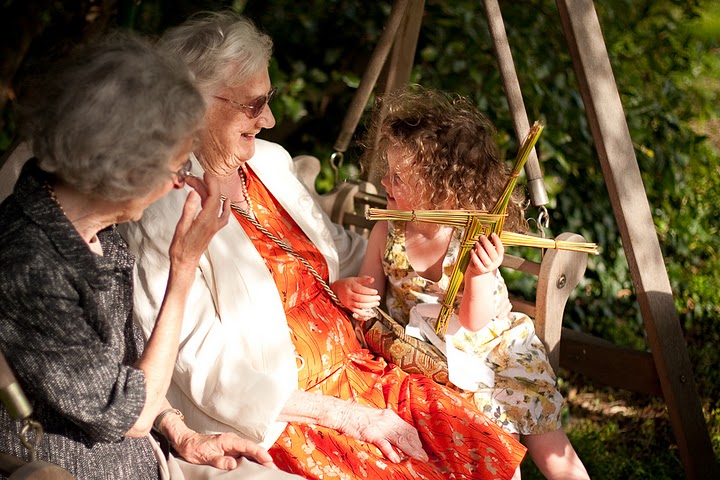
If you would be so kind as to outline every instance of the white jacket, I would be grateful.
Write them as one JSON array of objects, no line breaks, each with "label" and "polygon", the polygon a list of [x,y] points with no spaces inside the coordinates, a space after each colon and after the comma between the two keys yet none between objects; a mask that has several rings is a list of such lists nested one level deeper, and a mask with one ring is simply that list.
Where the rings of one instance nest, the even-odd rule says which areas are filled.
[{"label": "white jacket", "polygon": [[[200,262],[189,298],[181,334],[179,353],[168,397],[173,406],[183,411],[187,424],[195,430],[208,433],[233,431],[268,448],[275,442],[286,425],[276,421],[291,392],[297,389],[297,365],[285,315],[275,283],[263,260],[232,214],[228,225],[215,235]],[[295,175],[292,158],[280,145],[256,139],[256,152],[248,164],[324,256],[329,267],[330,281],[357,273],[364,254],[365,240],[332,223]],[[135,272],[135,314],[147,338],[152,330],[165,292],[169,266],[168,249],[189,190],[187,186],[182,190],[174,190],[148,208],[139,222],[128,224],[121,230],[137,260]],[[203,170],[193,156],[192,173],[202,178]]]}]

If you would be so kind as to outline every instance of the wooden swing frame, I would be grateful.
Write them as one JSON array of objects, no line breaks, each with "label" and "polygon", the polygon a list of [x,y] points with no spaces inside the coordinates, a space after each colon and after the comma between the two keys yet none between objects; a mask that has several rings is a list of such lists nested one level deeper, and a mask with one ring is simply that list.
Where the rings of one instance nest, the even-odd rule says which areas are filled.
[{"label": "wooden swing frame", "polygon": [[[536,331],[545,344],[553,367],[561,366],[604,384],[631,391],[662,397],[665,401],[687,478],[692,479],[720,478],[720,469],[715,459],[667,274],[628,128],[593,0],[556,0],[557,5],[614,213],[619,229],[648,339],[650,352],[628,349],[591,335],[562,327],[562,318],[567,299],[584,274],[588,255],[575,252],[548,251],[539,263],[508,255],[503,265],[538,277],[535,303],[513,299],[514,308],[535,318]],[[335,146],[336,152],[344,152],[348,146],[375,84],[379,95],[406,87],[409,81],[424,9],[424,0],[395,0],[388,21],[344,120]],[[371,165],[366,182],[344,184],[330,195],[320,196],[333,220],[352,229],[367,232],[373,223],[364,219],[364,212],[371,207],[383,207],[384,197],[377,195],[381,174]],[[524,138],[530,129],[498,1],[484,0],[484,7],[517,138]],[[533,151],[525,166],[531,204],[543,208],[547,201],[537,156]],[[296,162],[307,185],[312,186],[319,167],[316,159],[302,157]],[[580,235],[564,232],[557,239],[584,241]]]}]

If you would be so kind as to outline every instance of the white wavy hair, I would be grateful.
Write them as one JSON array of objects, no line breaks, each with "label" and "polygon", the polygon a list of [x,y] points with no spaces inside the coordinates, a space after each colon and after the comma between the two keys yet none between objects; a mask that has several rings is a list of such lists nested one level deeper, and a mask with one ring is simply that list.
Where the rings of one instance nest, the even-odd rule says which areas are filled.
[{"label": "white wavy hair", "polygon": [[241,15],[232,11],[201,12],[193,16],[181,25],[167,30],[159,41],[164,47],[181,55],[189,66],[195,76],[197,84],[203,93],[211,94],[224,87],[232,87],[240,85],[253,75],[268,67],[273,45],[272,39],[257,29],[253,22]]}]

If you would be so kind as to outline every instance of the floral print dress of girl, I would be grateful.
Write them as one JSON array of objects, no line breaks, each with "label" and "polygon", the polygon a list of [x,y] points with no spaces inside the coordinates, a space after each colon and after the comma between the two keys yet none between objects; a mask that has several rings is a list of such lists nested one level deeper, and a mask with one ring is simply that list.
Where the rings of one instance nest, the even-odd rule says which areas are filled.
[{"label": "floral print dress of girl", "polygon": [[[532,319],[524,314],[513,312],[505,318],[494,318],[488,325],[474,333],[462,328],[451,337],[455,348],[482,360],[494,374],[494,378],[485,384],[481,383],[476,392],[463,391],[482,412],[510,433],[535,434],[553,431],[561,428],[561,408],[564,400],[557,388],[557,380],[548,360],[544,346],[535,333]],[[383,266],[387,279],[387,307],[391,316],[402,325],[408,325],[411,309],[416,305],[424,303],[440,303],[448,285],[450,276],[457,260],[463,230],[455,229],[443,262],[442,277],[437,283],[422,277],[412,268],[405,247],[405,222],[388,222],[388,237],[383,259]],[[498,270],[494,298],[495,308],[507,294],[505,283]],[[436,318],[422,317],[434,330]],[[457,309],[461,299],[462,288],[454,302]]]}]

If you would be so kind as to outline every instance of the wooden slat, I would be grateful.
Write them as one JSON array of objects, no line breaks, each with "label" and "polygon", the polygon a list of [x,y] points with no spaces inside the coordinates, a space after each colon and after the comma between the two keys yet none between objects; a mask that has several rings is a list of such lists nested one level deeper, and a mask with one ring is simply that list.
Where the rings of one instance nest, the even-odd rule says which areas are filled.
[{"label": "wooden slat", "polygon": [[523,298],[510,295],[509,299],[512,305],[512,310],[515,312],[519,312],[529,316],[534,319],[536,316],[536,308],[535,303],[524,299]]},{"label": "wooden slat", "polygon": [[656,374],[656,367],[651,353],[619,347],[613,343],[585,333],[563,327],[560,352],[560,366],[567,369],[584,375],[593,381],[631,391],[663,397],[662,389]]},{"label": "wooden slat", "polygon": [[521,271],[530,275],[539,276],[540,270],[540,263],[525,259],[521,257],[505,254],[503,263],[502,264],[503,267],[510,268],[516,270]]},{"label": "wooden slat", "polygon": [[386,197],[375,194],[368,193],[361,190],[355,196],[355,201],[357,205],[364,205],[370,208],[386,208],[387,204],[387,200]]},{"label": "wooden slat", "polygon": [[364,229],[371,230],[375,222],[367,219],[363,215],[359,215],[352,213],[346,213],[343,217],[343,225],[347,228],[357,231],[357,229]]}]

